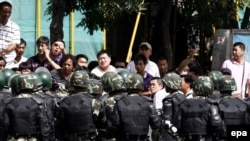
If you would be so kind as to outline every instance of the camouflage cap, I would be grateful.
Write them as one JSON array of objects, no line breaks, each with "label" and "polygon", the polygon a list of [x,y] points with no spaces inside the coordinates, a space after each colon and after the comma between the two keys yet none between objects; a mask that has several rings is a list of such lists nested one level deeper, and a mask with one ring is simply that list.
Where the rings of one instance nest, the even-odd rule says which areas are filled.
[{"label": "camouflage cap", "polygon": [[117,71],[117,74],[121,76],[123,79],[127,77],[128,73],[129,74],[131,73],[126,70],[120,70],[122,71]]},{"label": "camouflage cap", "polygon": [[219,71],[211,71],[209,75],[209,76],[212,80],[214,84],[214,88],[215,90],[219,90],[219,80],[222,78],[223,74]]},{"label": "camouflage cap", "polygon": [[104,91],[108,92],[112,92],[113,91],[125,89],[125,88],[124,82],[121,76],[114,72],[106,72],[101,78],[102,86],[103,84]]},{"label": "camouflage cap", "polygon": [[163,78],[162,79],[162,80],[165,84],[166,86],[172,89],[177,90],[180,88],[181,82],[181,77],[177,74],[173,72],[172,72],[165,74]]},{"label": "camouflage cap", "polygon": [[200,96],[207,96],[212,94],[214,90],[214,87],[212,79],[208,76],[199,76],[195,82],[194,83],[193,92],[194,90],[195,95]]},{"label": "camouflage cap", "polygon": [[70,84],[71,86],[80,87],[87,88],[89,85],[89,76],[87,72],[82,70],[80,70],[73,72],[73,73],[70,79]]},{"label": "camouflage cap", "polygon": [[21,76],[17,78],[18,84],[17,83],[17,88],[19,92],[23,90],[32,90],[37,88],[36,82],[36,78],[30,73],[26,74],[20,75]]},{"label": "camouflage cap", "polygon": [[87,91],[89,92],[87,93],[96,94],[102,94],[103,92],[103,88],[102,84],[99,80],[95,79],[90,79],[89,82],[89,86]]},{"label": "camouflage cap", "polygon": [[234,78],[229,75],[226,75],[222,76],[222,77],[219,82],[219,90],[222,91],[236,91],[237,88],[236,83]]},{"label": "camouflage cap", "polygon": [[142,76],[138,74],[131,73],[129,74],[128,75],[126,79],[126,85],[127,89],[134,89],[143,90],[144,88],[144,83],[143,78]]}]

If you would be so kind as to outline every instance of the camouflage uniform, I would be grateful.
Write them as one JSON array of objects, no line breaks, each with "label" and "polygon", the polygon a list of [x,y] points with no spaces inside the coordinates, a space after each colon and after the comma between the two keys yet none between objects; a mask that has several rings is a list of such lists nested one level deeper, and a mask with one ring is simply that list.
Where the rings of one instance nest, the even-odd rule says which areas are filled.
[{"label": "camouflage uniform", "polygon": [[209,75],[209,76],[212,80],[214,85],[214,91],[212,95],[209,95],[210,99],[216,99],[221,97],[221,95],[219,89],[219,82],[223,75],[220,71],[211,71]]},{"label": "camouflage uniform", "polygon": [[139,95],[138,93],[143,90],[143,77],[138,74],[129,74],[126,78],[126,87],[128,92],[128,96],[125,96],[115,103],[114,110],[114,117],[113,124],[117,127],[119,127],[119,136],[117,136],[117,140],[120,141],[147,141],[148,139],[149,126],[154,130],[159,128],[161,123],[161,121],[152,102],[152,99],[148,97],[144,97]]},{"label": "camouflage uniform", "polygon": [[[225,124],[225,127],[228,127],[228,125],[243,125],[247,124],[247,114],[248,116],[247,109],[247,104],[242,101],[242,100],[232,96],[232,92],[236,90],[237,88],[235,80],[229,75],[223,75],[219,82],[219,89],[221,94],[221,98],[216,99],[214,105],[218,106],[219,111],[222,118]],[[226,141],[226,134],[227,132],[225,131],[223,136]]]},{"label": "camouflage uniform", "polygon": [[185,99],[180,105],[180,114],[178,122],[180,123],[180,125],[178,129],[181,136],[184,140],[189,141],[204,140],[208,141],[212,140],[212,136],[216,133],[221,135],[224,131],[224,125],[222,120],[219,114],[218,107],[211,105],[207,98],[207,96],[212,94],[214,89],[214,86],[212,80],[207,76],[202,76],[198,77],[194,84],[193,91],[194,89],[194,98],[189,99]]},{"label": "camouflage uniform", "polygon": [[101,81],[103,86],[104,91],[108,92],[107,93],[107,94],[101,97],[104,109],[106,114],[105,114],[107,119],[106,121],[106,125],[101,128],[103,129],[100,129],[100,138],[106,140],[114,140],[115,136],[118,135],[117,131],[118,131],[116,126],[113,125],[113,116],[116,116],[114,115],[113,114],[114,106],[120,98],[121,98],[125,95],[127,95],[124,82],[121,76],[114,72],[107,72],[101,77]]},{"label": "camouflage uniform", "polygon": [[101,97],[103,92],[103,88],[102,84],[99,80],[95,79],[90,79],[89,82],[88,93],[94,96],[95,98],[96,99],[101,100]]},{"label": "camouflage uniform", "polygon": [[87,89],[89,86],[89,76],[86,71],[79,70],[74,72],[73,73],[69,81],[69,85],[67,87],[70,91],[70,96],[63,98],[60,103],[57,117],[56,128],[56,135],[57,139],[68,141],[74,141],[78,140],[83,141],[88,140],[92,141],[96,140],[98,124],[101,124],[103,120],[101,112],[100,102],[88,93]]},{"label": "camouflage uniform", "polygon": [[167,140],[169,141],[178,139],[178,135],[177,130],[176,130],[179,126],[177,121],[179,116],[179,106],[182,101],[184,101],[185,97],[185,96],[177,91],[179,90],[181,83],[181,77],[177,74],[172,72],[164,75],[164,76],[162,79],[165,85],[166,92],[170,94],[163,99],[162,117],[163,123],[162,127],[160,131],[160,140]]},{"label": "camouflage uniform", "polygon": [[36,96],[37,95],[32,95],[32,93],[42,87],[42,83],[38,82],[36,77],[31,73],[23,75],[19,75],[12,78],[10,83],[13,93],[18,94],[7,102],[6,107],[7,115],[9,123],[8,132],[8,136],[10,137],[10,141],[34,141],[39,140],[48,141],[51,139],[50,136],[51,129],[49,123],[48,112],[50,109],[48,108],[44,99]]}]

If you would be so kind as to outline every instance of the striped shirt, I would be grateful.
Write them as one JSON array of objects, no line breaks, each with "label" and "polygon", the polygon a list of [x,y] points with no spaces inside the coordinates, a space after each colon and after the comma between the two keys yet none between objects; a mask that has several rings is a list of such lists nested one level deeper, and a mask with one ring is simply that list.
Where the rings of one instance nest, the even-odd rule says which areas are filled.
[{"label": "striped shirt", "polygon": [[[6,25],[0,24],[0,51],[3,51],[3,49],[6,49],[9,45],[14,44],[20,44],[20,29],[18,25],[13,22],[9,20]],[[6,66],[9,62],[13,61],[16,56],[16,53],[14,49],[13,51],[12,51],[4,56],[5,59],[7,63]]]}]

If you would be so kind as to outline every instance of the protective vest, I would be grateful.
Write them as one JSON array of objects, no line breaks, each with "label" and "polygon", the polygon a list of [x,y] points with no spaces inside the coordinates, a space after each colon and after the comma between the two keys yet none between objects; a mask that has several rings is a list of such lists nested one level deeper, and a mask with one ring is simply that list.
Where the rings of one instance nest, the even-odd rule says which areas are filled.
[{"label": "protective vest", "polygon": [[185,100],[185,96],[183,94],[179,93],[174,93],[169,95],[163,99],[163,109],[162,107],[163,112],[163,116],[165,120],[170,120],[175,127],[179,128],[180,126],[179,119],[180,121],[180,114],[179,107],[180,103],[184,101]]},{"label": "protective vest", "polygon": [[66,97],[61,101],[60,106],[60,118],[62,118],[62,123],[65,131],[69,134],[77,134],[86,133],[95,132],[96,128],[93,117],[92,108],[92,103],[93,97],[90,96],[85,94],[76,94],[78,95],[73,95]]},{"label": "protective vest", "polygon": [[6,108],[7,112],[9,116],[9,120],[10,125],[9,130],[10,134],[14,136],[24,135],[25,136],[36,135],[41,134],[45,136],[49,133],[49,129],[42,129],[44,128],[48,128],[46,113],[44,113],[44,103],[43,99],[41,99],[37,97],[30,97],[28,98],[13,98],[7,103]]},{"label": "protective vest", "polygon": [[242,100],[235,98],[222,98],[219,103],[219,111],[223,120],[224,120],[226,126],[227,125],[240,125],[245,124],[246,120],[246,116],[247,106]]},{"label": "protective vest", "polygon": [[134,135],[147,135],[148,131],[149,123],[149,116],[150,112],[149,109],[149,105],[148,100],[140,96],[127,96],[125,97],[124,97],[118,101],[118,105],[120,116],[120,124],[122,129],[121,129],[123,134]]},{"label": "protective vest", "polygon": [[209,104],[206,99],[187,99],[180,104],[181,122],[181,129],[180,127],[181,132],[185,135],[205,135],[208,133],[209,125],[208,120],[209,122]]}]

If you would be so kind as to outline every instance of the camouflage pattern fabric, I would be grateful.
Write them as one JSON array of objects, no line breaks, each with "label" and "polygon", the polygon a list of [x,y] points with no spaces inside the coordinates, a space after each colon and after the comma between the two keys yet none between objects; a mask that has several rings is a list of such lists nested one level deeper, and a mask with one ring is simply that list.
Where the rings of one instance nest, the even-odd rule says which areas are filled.
[{"label": "camouflage pattern fabric", "polygon": [[167,73],[167,75],[166,73],[162,79],[166,86],[172,89],[177,90],[180,88],[181,82],[181,78],[178,74],[174,73]]},{"label": "camouflage pattern fabric", "polygon": [[193,90],[195,95],[198,96],[207,96],[212,94],[214,90],[214,86],[213,82],[210,77],[206,76],[199,76],[195,82],[194,81],[194,85]]},{"label": "camouflage pattern fabric", "polygon": [[89,87],[89,76],[87,72],[85,71],[80,70],[78,71],[73,72],[73,73],[70,79],[70,85],[73,86],[86,88]]},{"label": "camouflage pattern fabric", "polygon": [[123,80],[121,76],[114,72],[107,72],[101,77],[101,81],[103,85],[104,91],[109,92],[115,91],[118,90],[125,89],[124,81]]},{"label": "camouflage pattern fabric", "polygon": [[128,74],[125,81],[126,81],[126,85],[127,89],[136,89],[143,90],[144,88],[143,84],[143,80],[142,76],[138,74],[131,73],[129,74]]},{"label": "camouflage pattern fabric", "polygon": [[89,82],[88,93],[93,94],[102,94],[103,92],[103,87],[101,82],[96,79],[90,79]]},{"label": "camouflage pattern fabric", "polygon": [[214,88],[215,90],[219,90],[219,82],[221,78],[223,75],[220,71],[211,71],[209,75],[209,76],[212,80],[214,84]]},{"label": "camouflage pattern fabric", "polygon": [[37,88],[36,83],[35,77],[29,74],[23,74],[25,75],[20,75],[20,77],[18,79],[18,85],[17,89],[20,90],[32,90]]},{"label": "camouflage pattern fabric", "polygon": [[234,78],[233,78],[229,75],[226,75],[222,76],[222,77],[219,82],[219,90],[222,91],[235,91],[237,88],[236,83]]}]

